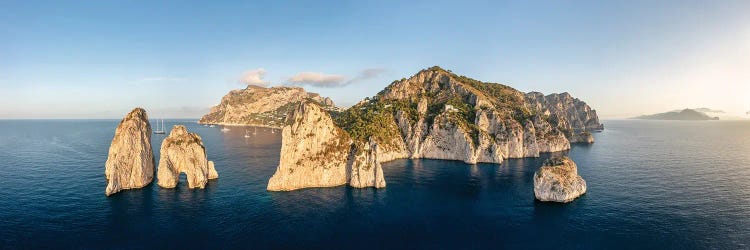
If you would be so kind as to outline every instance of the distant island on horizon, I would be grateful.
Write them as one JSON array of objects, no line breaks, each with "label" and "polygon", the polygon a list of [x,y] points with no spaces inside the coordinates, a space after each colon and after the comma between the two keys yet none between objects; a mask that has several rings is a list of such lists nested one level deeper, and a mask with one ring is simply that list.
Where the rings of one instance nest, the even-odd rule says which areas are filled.
[{"label": "distant island on horizon", "polygon": [[686,109],[655,114],[649,115],[644,115],[636,117],[630,119],[651,120],[687,120],[691,121],[708,120],[719,120],[719,117],[714,117],[710,116],[703,112],[699,111],[699,109],[692,109],[686,108]]}]

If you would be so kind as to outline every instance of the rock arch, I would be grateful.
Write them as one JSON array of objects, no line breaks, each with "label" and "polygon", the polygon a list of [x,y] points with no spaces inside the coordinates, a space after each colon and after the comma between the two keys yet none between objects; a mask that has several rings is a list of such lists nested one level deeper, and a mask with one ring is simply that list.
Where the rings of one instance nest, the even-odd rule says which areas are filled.
[{"label": "rock arch", "polygon": [[160,151],[161,155],[157,171],[158,185],[164,188],[175,188],[178,182],[180,173],[185,173],[187,178],[189,188],[204,188],[208,180],[218,178],[218,174],[215,169],[213,162],[207,160],[205,149],[200,136],[194,133],[189,133],[184,125],[176,125],[162,143]]}]

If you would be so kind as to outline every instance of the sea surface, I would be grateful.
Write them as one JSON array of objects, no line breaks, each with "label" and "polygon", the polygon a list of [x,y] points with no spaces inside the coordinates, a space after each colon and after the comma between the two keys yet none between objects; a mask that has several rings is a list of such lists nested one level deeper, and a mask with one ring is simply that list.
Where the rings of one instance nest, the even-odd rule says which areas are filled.
[{"label": "sea surface", "polygon": [[[142,189],[128,190],[106,198],[104,168],[110,143],[119,120],[0,120],[0,248],[198,248],[237,247],[249,249],[416,249],[572,248],[577,249],[727,249],[750,248],[750,121],[605,121],[606,130],[595,134],[594,145],[574,145],[567,153],[578,165],[579,173],[588,183],[588,193],[567,205],[537,202],[533,196],[533,173],[550,154],[541,157],[509,160],[500,165],[486,164],[469,165],[456,161],[426,160],[398,160],[383,164],[387,189],[356,189],[348,187],[316,188],[290,192],[266,192],[266,185],[279,160],[280,133],[261,127],[252,138],[243,138],[246,127],[233,127],[226,133],[185,120],[167,120],[166,125],[183,124],[203,137],[209,159],[214,161],[220,177],[204,189],[189,190],[184,181],[174,189],[164,189],[152,184]],[[153,144],[156,160],[163,135],[153,135]]]}]

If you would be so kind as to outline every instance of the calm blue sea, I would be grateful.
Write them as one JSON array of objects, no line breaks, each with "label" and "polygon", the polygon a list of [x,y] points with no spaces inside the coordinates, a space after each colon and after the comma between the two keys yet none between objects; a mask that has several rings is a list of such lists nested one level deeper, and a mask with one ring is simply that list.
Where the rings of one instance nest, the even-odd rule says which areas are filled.
[{"label": "calm blue sea", "polygon": [[[532,175],[546,157],[510,160],[500,165],[486,164],[468,165],[461,162],[433,160],[398,160],[383,165],[388,187],[381,190],[341,187],[312,189],[290,192],[266,192],[265,187],[278,162],[281,135],[262,128],[253,138],[243,138],[245,128],[235,127],[227,134],[186,120],[168,120],[166,125],[183,124],[203,137],[210,160],[214,160],[221,178],[210,182],[205,190],[190,190],[183,184],[174,189],[163,189],[153,184],[141,189],[122,192],[111,197],[105,197],[104,161],[118,120],[0,120],[0,248],[110,248],[215,247],[329,249],[355,248],[486,249],[508,248],[659,249],[750,248],[750,121],[681,122],[677,121],[606,121],[607,130],[595,135],[597,142],[592,145],[576,145],[567,153],[578,164],[580,173],[588,183],[588,194],[566,205],[534,202]],[[157,159],[162,136],[155,134],[153,144]]]}]

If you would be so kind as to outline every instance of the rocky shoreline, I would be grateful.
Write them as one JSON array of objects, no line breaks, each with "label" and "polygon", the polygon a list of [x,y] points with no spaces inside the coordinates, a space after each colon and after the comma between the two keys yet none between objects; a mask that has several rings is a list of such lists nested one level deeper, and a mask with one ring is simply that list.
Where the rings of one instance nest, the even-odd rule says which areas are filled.
[{"label": "rocky shoreline", "polygon": [[233,127],[255,127],[264,128],[279,129],[283,129],[283,126],[274,126],[263,124],[246,124],[226,123],[199,123],[197,124],[206,125],[215,125]]},{"label": "rocky shoreline", "polygon": [[[352,183],[353,164],[346,164],[358,152],[352,145],[366,145],[370,148],[377,148],[366,161],[359,162],[356,167],[377,170],[381,163],[397,159],[412,158],[459,160],[471,164],[482,162],[489,163],[499,163],[508,158],[538,157],[540,153],[564,151],[570,149],[570,143],[593,143],[593,137],[587,130],[601,127],[595,112],[584,103],[566,93],[547,96],[535,93],[529,95],[500,84],[481,82],[451,73],[438,67],[434,67],[420,72],[410,78],[396,81],[372,98],[367,98],[356,105],[333,117],[315,102],[309,101],[301,102],[286,120],[282,141],[281,159],[277,171],[269,182],[268,191],[285,191],[313,187],[323,187],[348,184],[357,187],[370,186],[378,188],[377,182]],[[332,152],[327,142],[335,143],[337,149]],[[336,171],[332,172],[326,163],[334,163]],[[302,136],[292,131],[308,131]],[[300,117],[317,117],[314,119],[300,119]],[[321,158],[327,160],[325,164],[318,162]],[[300,171],[305,174],[291,174]]]},{"label": "rocky shoreline", "polygon": [[316,102],[328,110],[338,110],[333,102],[330,98],[323,97],[316,93],[310,93],[299,87],[274,87],[268,88],[251,85],[244,89],[233,90],[223,97],[219,104],[211,108],[209,113],[200,118],[198,124],[211,124],[232,126],[235,125],[244,125],[261,126],[277,128],[282,128],[285,119],[298,103],[304,100],[308,100]]},{"label": "rocky shoreline", "polygon": [[[268,191],[288,191],[307,188],[347,185],[357,188],[386,188],[386,183],[381,164],[388,161],[409,158],[457,160],[470,164],[483,163],[499,163],[510,158],[539,157],[541,153],[570,150],[571,143],[594,143],[591,132],[603,129],[594,110],[568,93],[544,95],[538,92],[524,93],[502,84],[482,82],[436,67],[420,71],[408,79],[396,80],[378,94],[344,110],[334,108],[332,100],[297,88],[281,87],[273,88],[251,87],[231,92],[198,123],[231,126],[249,126],[282,129],[282,143],[278,167],[266,186]],[[189,188],[204,188],[208,180],[219,178],[213,163],[208,160],[201,137],[180,125],[175,126],[162,143],[159,164],[156,170],[151,145],[151,129],[145,110],[136,108],[122,120],[115,133],[105,169],[108,184],[105,194],[110,195],[125,189],[140,188],[149,184],[157,171],[158,185],[163,188],[175,188],[180,173],[186,173]],[[535,197],[542,201],[568,202],[586,192],[586,185],[572,160],[566,158],[547,160],[534,177]],[[263,99],[265,94],[274,95],[274,99]],[[258,117],[274,118],[259,121]]]}]

